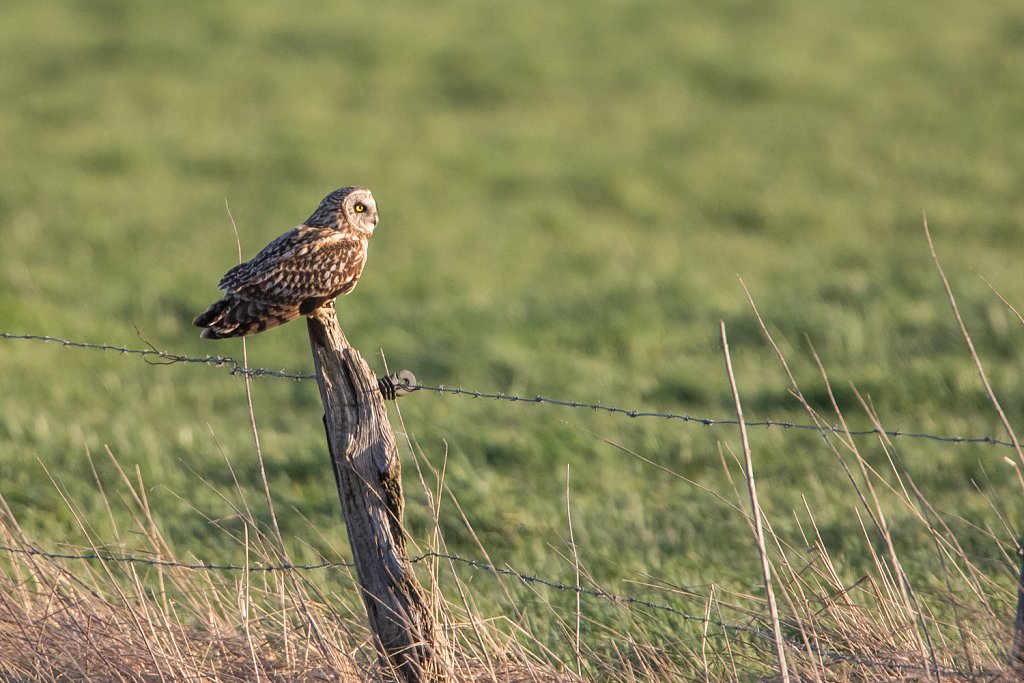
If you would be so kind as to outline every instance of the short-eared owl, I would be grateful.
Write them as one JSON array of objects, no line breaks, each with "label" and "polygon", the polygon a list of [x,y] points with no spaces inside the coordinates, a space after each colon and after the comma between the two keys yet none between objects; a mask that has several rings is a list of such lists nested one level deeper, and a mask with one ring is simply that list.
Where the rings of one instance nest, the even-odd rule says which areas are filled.
[{"label": "short-eared owl", "polygon": [[251,260],[233,267],[223,277],[217,285],[226,295],[193,320],[193,325],[204,328],[200,336],[209,339],[238,337],[261,332],[303,315],[309,315],[341,294],[349,293],[355,286],[366,262],[368,241],[378,222],[377,206],[369,189],[362,187],[345,187],[328,194],[305,222],[272,241]]}]

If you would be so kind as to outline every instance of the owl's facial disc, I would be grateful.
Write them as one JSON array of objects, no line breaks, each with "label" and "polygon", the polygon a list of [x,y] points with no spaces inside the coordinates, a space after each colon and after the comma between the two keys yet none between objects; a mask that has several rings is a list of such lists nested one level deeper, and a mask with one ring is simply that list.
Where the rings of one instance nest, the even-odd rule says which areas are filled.
[{"label": "owl's facial disc", "polygon": [[372,234],[379,220],[376,205],[371,193],[367,191],[352,197],[349,206],[349,215],[352,221],[358,229],[369,234]]}]

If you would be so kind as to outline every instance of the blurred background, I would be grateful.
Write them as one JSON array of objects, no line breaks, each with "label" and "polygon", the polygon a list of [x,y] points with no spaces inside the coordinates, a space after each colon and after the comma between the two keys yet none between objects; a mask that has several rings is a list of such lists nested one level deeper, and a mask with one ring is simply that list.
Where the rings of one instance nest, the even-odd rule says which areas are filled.
[{"label": "blurred background", "polygon": [[[1019,310],[1024,303],[1020,256],[1024,241],[1024,12],[1018,2],[692,2],[335,2],[170,4],[7,0],[0,16],[0,331],[241,359],[240,341],[202,342],[190,320],[218,295],[215,284],[237,260],[231,209],[245,258],[308,215],[327,192],[350,183],[372,187],[382,214],[361,284],[337,305],[343,328],[376,370],[408,368],[425,384],[556,398],[721,419],[732,416],[717,327],[725,320],[747,418],[807,421],[746,300],[741,277],[812,404],[835,422],[811,349],[818,351],[851,426],[870,428],[854,390],[870,401],[886,428],[960,436],[1000,435],[928,253],[921,217],[927,218],[979,352],[1012,420],[1024,405],[1020,366],[1022,325],[987,283]],[[412,534],[421,539],[433,524],[411,457],[438,469],[494,558],[557,578],[573,571],[565,557],[567,480],[580,556],[601,581],[653,576],[682,585],[758,580],[745,522],[713,495],[644,462],[639,455],[733,501],[735,433],[727,428],[421,393],[390,410],[402,437]],[[240,496],[263,509],[243,382],[222,369],[196,365],[149,366],[139,358],[23,340],[0,340],[0,492],[29,531],[55,544],[83,542],[59,491],[74,499],[101,543],[130,542],[131,520],[108,514],[94,491],[119,486],[112,459],[142,476],[172,544],[212,561],[234,561],[240,552],[211,521],[240,526],[227,499]],[[282,529],[297,560],[348,556],[313,383],[268,378],[253,380],[255,412]],[[948,522],[986,531],[963,541],[982,561],[1007,539],[1021,506],[1003,449],[902,440],[898,454]],[[856,572],[861,559],[848,481],[816,434],[773,429],[752,433],[764,504],[786,534],[790,509],[814,508],[826,544]],[[305,326],[299,322],[250,338],[252,366],[312,372]],[[473,555],[475,543],[451,505],[439,517],[450,549]],[[908,557],[928,540],[892,511],[893,528]],[[875,443],[864,441],[868,458],[886,458]]]}]

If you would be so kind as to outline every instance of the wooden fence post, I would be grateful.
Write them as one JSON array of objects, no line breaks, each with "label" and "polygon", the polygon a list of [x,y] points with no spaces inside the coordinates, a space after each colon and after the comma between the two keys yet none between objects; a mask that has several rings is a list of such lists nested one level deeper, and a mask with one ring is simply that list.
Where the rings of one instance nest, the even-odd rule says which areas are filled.
[{"label": "wooden fence post", "polygon": [[447,650],[435,629],[433,616],[415,577],[406,550],[406,537],[402,523],[404,506],[398,452],[376,378],[361,355],[349,345],[337,321],[333,306],[325,306],[306,320],[324,411],[324,423],[336,482],[364,603],[382,661],[407,682],[444,680]]}]

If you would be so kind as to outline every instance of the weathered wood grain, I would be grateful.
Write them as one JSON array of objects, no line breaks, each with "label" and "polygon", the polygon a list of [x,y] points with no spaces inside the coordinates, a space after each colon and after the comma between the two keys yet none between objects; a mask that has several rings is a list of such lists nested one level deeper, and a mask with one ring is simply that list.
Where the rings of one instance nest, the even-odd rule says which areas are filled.
[{"label": "weathered wood grain", "polygon": [[360,354],[350,346],[337,321],[333,307],[323,307],[306,321],[325,414],[324,423],[335,477],[354,560],[370,624],[383,661],[407,682],[444,680],[446,655],[436,632],[433,615],[413,572],[406,550],[406,538],[402,523],[404,504],[397,448],[376,377]]}]

